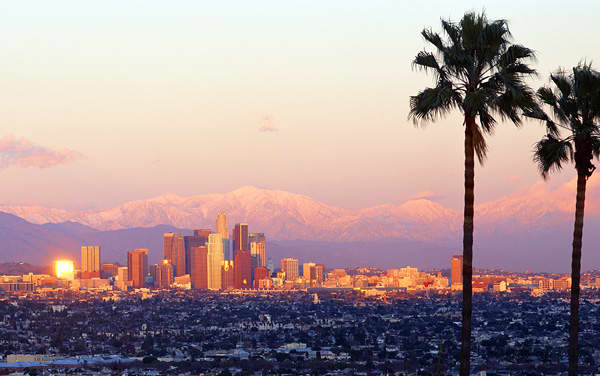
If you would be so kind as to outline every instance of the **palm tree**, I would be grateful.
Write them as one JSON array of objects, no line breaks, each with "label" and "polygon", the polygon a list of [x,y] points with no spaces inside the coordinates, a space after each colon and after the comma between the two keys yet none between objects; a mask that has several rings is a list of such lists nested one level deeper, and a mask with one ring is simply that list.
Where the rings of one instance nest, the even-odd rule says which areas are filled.
[{"label": "palm tree", "polygon": [[410,98],[410,118],[417,124],[435,120],[455,109],[460,111],[464,117],[463,125],[465,129],[464,150],[465,154],[463,248],[463,289],[460,375],[469,375],[472,307],[472,268],[474,197],[474,158],[476,154],[479,161],[483,165],[487,151],[485,136],[492,133],[497,123],[497,118],[510,121],[518,126],[522,124],[522,111],[534,112],[538,109],[534,93],[523,80],[536,72],[527,63],[535,58],[533,50],[511,42],[511,36],[506,20],[488,20],[485,14],[466,13],[458,23],[442,20],[442,35],[425,28],[421,33],[425,40],[435,48],[435,52],[420,51],[413,62],[413,67],[433,74],[436,86],[426,88]]},{"label": "palm tree", "polygon": [[577,173],[577,187],[574,229],[572,247],[570,321],[569,346],[569,375],[577,375],[578,359],[578,333],[581,255],[586,184],[595,169],[591,159],[600,155],[600,104],[600,74],[587,64],[580,64],[569,74],[560,69],[550,77],[556,88],[543,87],[538,90],[537,97],[552,111],[552,118],[540,109],[526,115],[543,121],[546,125],[547,134],[537,143],[534,152],[534,157],[543,178],[547,179],[550,172],[561,170],[564,163],[574,162]]}]

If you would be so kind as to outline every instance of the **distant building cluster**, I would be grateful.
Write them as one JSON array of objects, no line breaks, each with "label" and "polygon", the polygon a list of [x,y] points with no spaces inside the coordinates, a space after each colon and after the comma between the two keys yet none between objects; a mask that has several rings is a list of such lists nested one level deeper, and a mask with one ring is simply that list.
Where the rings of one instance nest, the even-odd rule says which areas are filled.
[{"label": "distant building cluster", "polygon": [[[248,223],[236,223],[229,234],[226,213],[218,212],[216,220],[216,233],[209,229],[196,229],[191,236],[172,232],[163,234],[163,258],[158,264],[148,265],[148,249],[137,249],[127,252],[127,265],[101,263],[101,247],[94,245],[81,246],[80,269],[75,269],[72,260],[57,260],[54,266],[55,274],[30,274],[19,276],[0,276],[0,290],[11,292],[33,292],[38,288],[57,288],[114,290],[163,289],[208,290],[216,291],[237,290],[286,290],[315,288],[332,289],[353,289],[363,291],[365,295],[382,296],[395,291],[424,291],[428,295],[432,289],[439,293],[461,291],[463,286],[463,255],[451,256],[449,272],[436,271],[428,272],[420,271],[415,267],[394,268],[383,271],[375,268],[333,269],[326,270],[323,264],[312,262],[300,263],[298,259],[291,257],[281,259],[280,268],[275,269],[267,255],[267,243],[264,233],[249,233]],[[473,292],[527,292],[534,296],[540,296],[552,291],[570,290],[571,280],[568,275],[542,273],[538,274],[527,273],[521,274],[502,271],[475,271],[472,280]],[[600,279],[584,274],[581,288],[600,288]]]}]

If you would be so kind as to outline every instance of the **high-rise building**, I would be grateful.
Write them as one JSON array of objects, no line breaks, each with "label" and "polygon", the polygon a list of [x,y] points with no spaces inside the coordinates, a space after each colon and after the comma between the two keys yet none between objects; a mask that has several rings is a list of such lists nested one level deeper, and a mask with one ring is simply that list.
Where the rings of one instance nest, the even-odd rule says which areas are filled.
[{"label": "high-rise building", "polygon": [[299,274],[299,264],[297,259],[291,258],[285,258],[281,260],[281,268],[285,275],[285,281],[291,281],[295,282],[298,278]]},{"label": "high-rise building", "polygon": [[254,289],[258,289],[260,285],[260,281],[269,278],[269,271],[266,267],[262,266],[261,266],[254,268]]},{"label": "high-rise building", "polygon": [[164,233],[163,237],[164,247],[164,259],[169,260],[172,265],[174,269],[175,276],[181,276],[186,274],[186,266],[187,262],[185,244],[184,236],[179,233],[168,232],[170,233]]},{"label": "high-rise building", "polygon": [[312,283],[314,280],[316,283],[316,263],[312,262],[308,262],[310,263],[303,263],[303,279],[305,283]]},{"label": "high-rise building", "polygon": [[224,261],[223,244],[220,233],[208,234],[208,240],[207,244],[208,250],[208,263],[207,267],[208,273],[208,289],[215,290],[220,290],[222,287],[221,272],[221,268]]},{"label": "high-rise building", "polygon": [[189,274],[191,273],[190,266],[190,262],[191,252],[192,248],[197,247],[205,246],[208,241],[208,236],[211,232],[211,229],[200,229],[198,230],[194,230],[194,235],[188,236],[184,236],[184,243],[186,258],[186,273]]},{"label": "high-rise building", "polygon": [[122,281],[124,282],[129,281],[128,271],[128,267],[118,267],[117,274],[117,280]]},{"label": "high-rise building", "polygon": [[81,246],[81,279],[100,278],[100,246]]},{"label": "high-rise building", "polygon": [[155,287],[165,289],[170,287],[174,280],[174,267],[171,262],[171,261],[167,259],[163,259],[158,265],[156,269],[155,280]]},{"label": "high-rise building", "polygon": [[217,212],[216,229],[216,233],[220,234],[222,239],[223,247],[224,258],[227,260],[232,260],[232,257],[230,253],[230,244],[228,228],[228,224],[225,212]]},{"label": "high-rise building", "polygon": [[191,248],[190,257],[190,271],[191,287],[194,289],[208,289],[208,246],[197,246]]},{"label": "high-rise building", "polygon": [[324,265],[322,264],[316,264],[315,267],[315,274],[316,280],[318,284],[322,283],[324,279]]},{"label": "high-rise building", "polygon": [[463,278],[462,272],[463,266],[463,255],[454,255],[451,260],[451,284],[452,288],[462,288]]},{"label": "high-rise building", "polygon": [[237,289],[250,289],[252,286],[252,268],[250,252],[246,250],[239,250],[235,252],[234,264],[235,276],[234,287]]},{"label": "high-rise building", "polygon": [[224,260],[221,271],[222,271],[222,289],[226,290],[235,288],[235,274],[234,265],[232,260]]},{"label": "high-rise building", "polygon": [[132,252],[128,252],[128,280],[132,282],[134,288],[140,288],[144,287],[145,281],[145,277],[147,273],[148,269],[147,261],[148,253],[148,249],[136,249]]},{"label": "high-rise building", "polygon": [[249,240],[251,255],[252,257],[256,258],[256,266],[259,267],[259,266],[266,267],[266,241],[265,237],[263,233],[249,233]]},{"label": "high-rise building", "polygon": [[234,228],[232,233],[233,249],[233,254],[234,260],[236,252],[240,250],[244,250],[249,251],[248,225],[247,223],[237,223]]}]

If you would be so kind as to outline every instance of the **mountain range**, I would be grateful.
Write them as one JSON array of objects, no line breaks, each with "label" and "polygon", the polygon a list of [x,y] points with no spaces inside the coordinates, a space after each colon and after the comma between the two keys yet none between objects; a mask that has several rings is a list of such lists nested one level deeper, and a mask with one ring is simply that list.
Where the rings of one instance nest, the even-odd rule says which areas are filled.
[{"label": "mountain range", "polygon": [[[77,257],[81,244],[100,244],[103,248],[103,261],[124,261],[126,250],[138,247],[149,248],[154,262],[162,256],[162,233],[168,231],[190,232],[195,228],[214,228],[217,211],[226,211],[230,226],[237,222],[248,222],[251,232],[264,232],[269,240],[270,255],[277,262],[279,257],[291,255],[304,259],[313,259],[333,266],[360,265],[388,266],[392,263],[403,265],[408,263],[430,267],[446,266],[450,256],[461,249],[462,212],[426,199],[409,200],[400,204],[389,203],[362,209],[349,209],[326,204],[300,194],[246,186],[228,193],[199,195],[187,197],[170,194],[149,199],[128,202],[113,208],[98,210],[69,210],[36,206],[2,205],[0,219],[0,261],[25,261],[38,265],[61,256]],[[575,191],[574,180],[553,188],[549,183],[540,182],[505,197],[476,205],[475,262],[484,267],[568,271]],[[597,267],[600,259],[591,251],[597,243],[596,228],[600,228],[598,186],[592,179],[589,184],[584,245],[584,267]]]}]

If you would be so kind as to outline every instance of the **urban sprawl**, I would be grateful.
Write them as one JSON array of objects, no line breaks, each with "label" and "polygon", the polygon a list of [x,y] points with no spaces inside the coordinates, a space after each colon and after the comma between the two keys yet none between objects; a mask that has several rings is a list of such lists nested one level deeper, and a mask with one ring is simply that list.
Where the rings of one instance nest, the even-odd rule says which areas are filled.
[{"label": "urban sprawl", "polygon": [[[148,265],[148,249],[136,249],[127,253],[127,266],[101,263],[101,246],[83,246],[78,269],[72,260],[56,260],[53,274],[0,275],[0,374],[172,375],[307,375],[453,375],[458,373],[460,333],[460,298],[462,290],[462,256],[452,256],[449,269],[422,271],[410,266],[385,270],[370,267],[330,269],[321,264],[285,257],[276,270],[267,256],[267,242],[263,233],[249,233],[247,223],[235,224],[230,238],[225,212],[217,214],[216,231],[201,229],[188,236],[177,233],[164,233],[164,257],[158,264]],[[562,274],[476,270],[474,277],[473,369],[476,375],[560,375],[568,368],[566,356],[570,278]],[[581,371],[591,375],[600,372],[600,272],[586,272],[582,279],[583,299],[582,304]]]}]

